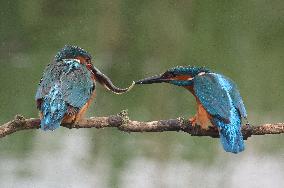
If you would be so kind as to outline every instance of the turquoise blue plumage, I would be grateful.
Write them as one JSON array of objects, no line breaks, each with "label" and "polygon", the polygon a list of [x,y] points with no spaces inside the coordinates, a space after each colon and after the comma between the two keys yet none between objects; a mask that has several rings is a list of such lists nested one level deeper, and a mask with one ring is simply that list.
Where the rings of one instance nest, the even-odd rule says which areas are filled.
[{"label": "turquoise blue plumage", "polygon": [[243,137],[241,132],[242,118],[247,118],[246,110],[243,101],[235,83],[230,79],[220,74],[215,73],[204,67],[188,66],[183,67],[179,66],[177,67],[171,68],[162,74],[137,81],[136,84],[168,83],[186,88],[196,97],[197,105],[197,114],[192,118],[190,120],[193,126],[198,123],[203,128],[207,128],[212,125],[218,128],[222,145],[225,151],[235,153],[243,151],[245,147]]},{"label": "turquoise blue plumage", "polygon": [[92,56],[85,50],[77,46],[65,45],[55,56],[54,60],[47,66],[41,79],[35,97],[37,104],[37,108],[39,109],[41,116],[41,129],[46,130],[54,130],[59,127],[61,123],[72,123],[81,119],[89,106],[95,95],[95,82],[96,80],[107,89],[117,94],[127,92],[130,88],[121,89],[115,86],[108,77],[96,68],[92,63]]},{"label": "turquoise blue plumage", "polygon": [[39,107],[42,113],[41,126],[42,130],[53,130],[59,127],[65,114],[67,113],[68,108],[79,109],[84,106],[91,96],[95,86],[93,81],[91,75],[90,71],[76,59],[64,59],[56,63],[56,61],[47,66],[44,72],[43,76],[36,93],[36,100],[42,99],[42,103],[40,107]]},{"label": "turquoise blue plumage", "polygon": [[229,79],[222,75],[214,73],[208,73],[195,77],[193,83],[193,87],[196,95],[209,114],[212,116],[212,123],[218,127],[220,134],[221,142],[225,151],[236,153],[240,152],[244,150],[244,144],[243,137],[241,131],[241,119],[242,117],[246,118],[246,113],[244,105],[239,93],[234,83]]}]

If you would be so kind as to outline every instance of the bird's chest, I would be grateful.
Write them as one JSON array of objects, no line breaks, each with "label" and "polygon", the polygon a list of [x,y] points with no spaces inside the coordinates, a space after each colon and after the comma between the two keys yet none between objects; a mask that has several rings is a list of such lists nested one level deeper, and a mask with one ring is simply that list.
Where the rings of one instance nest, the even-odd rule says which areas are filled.
[{"label": "bird's chest", "polygon": [[195,93],[193,89],[193,86],[186,86],[186,90],[187,89],[193,94],[196,99],[197,105],[197,111],[195,117],[194,115],[194,120],[195,124],[199,125],[200,126],[204,129],[208,129],[209,126],[213,126],[211,122],[212,116],[209,114],[201,103],[197,96],[196,97]]},{"label": "bird's chest", "polygon": [[206,110],[203,106],[198,99],[196,99],[197,101],[197,107],[196,120],[196,124],[200,125],[203,129],[207,129],[209,126],[213,126],[211,122],[212,117],[211,116]]}]

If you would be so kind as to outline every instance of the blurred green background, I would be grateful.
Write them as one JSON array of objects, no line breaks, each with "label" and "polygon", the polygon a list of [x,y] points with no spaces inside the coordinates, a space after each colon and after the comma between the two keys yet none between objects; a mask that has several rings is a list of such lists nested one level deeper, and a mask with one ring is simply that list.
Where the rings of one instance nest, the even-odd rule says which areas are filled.
[{"label": "blurred green background", "polygon": [[[162,1],[156,0],[132,1],[128,0],[106,1],[84,0],[80,1],[32,0],[19,0],[7,1],[1,0],[0,42],[0,123],[2,124],[12,119],[15,114],[22,114],[26,117],[37,117],[38,113],[34,101],[34,95],[44,68],[53,58],[57,51],[66,44],[71,44],[81,46],[95,56],[95,66],[110,77],[117,86],[126,87],[134,80],[162,72],[171,67],[179,65],[196,65],[205,66],[232,78],[238,85],[246,105],[251,125],[278,122],[283,122],[284,92],[284,1],[250,0],[229,1],[167,0]],[[199,138],[192,137],[184,133],[124,133],[114,129],[101,130],[91,129],[70,130],[61,128],[52,133],[35,130],[18,132],[0,140],[0,187],[243,187],[281,187],[284,183],[284,140],[282,135],[268,136],[256,136],[246,141],[246,151],[237,155],[225,153],[219,144],[219,140],[205,137]],[[124,109],[128,109],[130,118],[143,121],[193,116],[195,112],[195,101],[192,95],[184,89],[164,84],[133,88],[132,92],[122,95],[115,95],[98,86],[96,100],[89,110],[87,116],[103,116],[117,113]]]}]

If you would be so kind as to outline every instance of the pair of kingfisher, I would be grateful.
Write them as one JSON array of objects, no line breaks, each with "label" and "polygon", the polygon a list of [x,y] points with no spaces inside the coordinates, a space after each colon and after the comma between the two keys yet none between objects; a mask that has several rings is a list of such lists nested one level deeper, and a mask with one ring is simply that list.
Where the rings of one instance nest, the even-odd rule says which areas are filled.
[{"label": "pair of kingfisher", "polygon": [[[129,87],[124,89],[116,87],[109,78],[95,67],[92,63],[92,56],[85,50],[77,46],[67,45],[59,51],[52,62],[46,68],[36,93],[36,97],[37,107],[40,111],[41,125],[41,129],[46,130],[54,130],[59,127],[61,123],[70,123],[78,121],[82,118],[88,108],[95,97],[95,81],[97,81],[107,89],[117,94],[121,94],[127,92],[133,87],[134,83]],[[169,69],[165,73],[134,82],[137,84],[167,83],[182,87],[190,91],[196,99],[197,105],[197,112],[195,116],[189,120],[193,126],[200,125],[204,130],[213,127],[218,127],[221,142],[225,151],[235,153],[240,152],[244,150],[244,140],[241,132],[242,118],[246,118],[247,115],[243,101],[235,84],[231,79],[220,74],[215,73],[204,67],[187,66],[185,67],[180,66]]]}]

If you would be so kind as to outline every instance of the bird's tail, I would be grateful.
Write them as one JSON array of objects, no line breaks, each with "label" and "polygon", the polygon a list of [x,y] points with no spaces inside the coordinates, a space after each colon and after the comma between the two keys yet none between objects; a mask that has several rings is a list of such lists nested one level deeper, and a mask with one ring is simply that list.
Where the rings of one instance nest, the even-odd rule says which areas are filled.
[{"label": "bird's tail", "polygon": [[63,101],[63,96],[58,86],[56,84],[55,87],[52,88],[47,96],[45,96],[41,105],[42,118],[41,121],[41,129],[44,130],[54,130],[59,127],[66,111],[67,110],[67,106],[64,100]]},{"label": "bird's tail", "polygon": [[234,153],[238,153],[244,150],[245,149],[243,137],[239,126],[228,124],[228,125],[220,127],[219,129],[220,137],[221,142],[225,151]]}]

